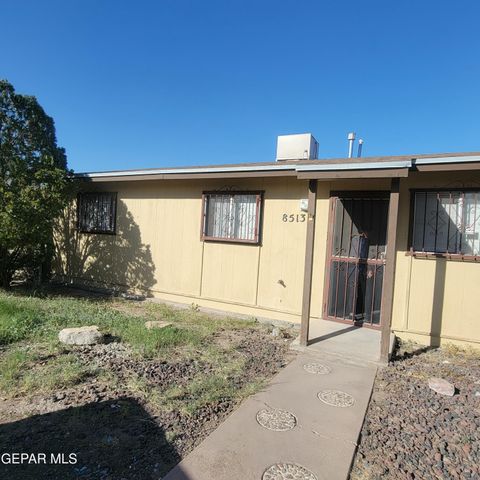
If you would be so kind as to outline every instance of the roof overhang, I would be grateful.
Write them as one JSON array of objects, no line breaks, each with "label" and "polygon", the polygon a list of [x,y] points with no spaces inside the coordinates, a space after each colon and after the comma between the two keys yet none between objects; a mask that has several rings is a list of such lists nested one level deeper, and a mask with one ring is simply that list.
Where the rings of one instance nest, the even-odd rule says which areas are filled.
[{"label": "roof overhang", "polygon": [[480,155],[469,155],[471,156],[443,157],[430,157],[419,158],[414,161],[414,167],[416,171],[424,172],[445,171],[480,170]]},{"label": "roof overhang", "polygon": [[321,168],[313,165],[304,165],[296,167],[297,178],[302,179],[320,179],[327,180],[332,179],[371,178],[380,178],[407,177],[409,170],[412,166],[412,161],[374,162],[331,164],[321,166]]},{"label": "roof overhang", "polygon": [[468,170],[480,170],[480,154],[460,155],[450,155],[441,156],[396,157],[381,157],[373,161],[366,159],[343,159],[318,161],[314,160],[301,162],[229,165],[218,166],[156,169],[82,173],[74,175],[80,179],[95,182],[101,182],[149,180],[188,179],[264,177],[291,176],[300,179],[319,179],[328,180],[335,179],[408,177],[409,171],[445,171]]}]

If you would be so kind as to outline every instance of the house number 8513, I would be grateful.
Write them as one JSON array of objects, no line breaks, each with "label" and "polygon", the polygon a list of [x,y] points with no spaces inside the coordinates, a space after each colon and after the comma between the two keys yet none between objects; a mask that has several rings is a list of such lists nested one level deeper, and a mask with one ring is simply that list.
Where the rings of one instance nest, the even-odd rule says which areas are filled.
[{"label": "house number 8513", "polygon": [[302,213],[303,214],[288,214],[284,213],[282,217],[283,222],[296,222],[300,223],[305,222],[306,218],[306,214]]}]

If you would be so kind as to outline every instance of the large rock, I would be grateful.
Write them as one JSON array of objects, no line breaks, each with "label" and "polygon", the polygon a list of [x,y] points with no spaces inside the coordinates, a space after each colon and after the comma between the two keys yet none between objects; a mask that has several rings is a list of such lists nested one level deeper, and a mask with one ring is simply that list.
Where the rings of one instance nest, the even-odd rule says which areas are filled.
[{"label": "large rock", "polygon": [[148,321],[146,322],[145,323],[145,327],[148,329],[161,329],[171,325],[171,323],[170,322],[162,321]]},{"label": "large rock", "polygon": [[64,329],[59,332],[59,340],[65,344],[74,345],[90,345],[95,344],[102,343],[104,339],[104,335],[99,331],[97,326],[86,326],[84,327],[72,328],[68,328]]},{"label": "large rock", "polygon": [[455,386],[451,383],[444,379],[440,378],[431,377],[428,381],[429,388],[438,393],[447,396],[454,396],[455,392]]}]

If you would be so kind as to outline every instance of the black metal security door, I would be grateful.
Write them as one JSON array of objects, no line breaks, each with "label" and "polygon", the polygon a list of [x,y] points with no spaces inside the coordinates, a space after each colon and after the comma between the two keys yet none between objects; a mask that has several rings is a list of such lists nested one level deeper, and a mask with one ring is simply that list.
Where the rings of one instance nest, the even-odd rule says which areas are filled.
[{"label": "black metal security door", "polygon": [[340,195],[332,197],[332,205],[329,246],[327,281],[328,291],[324,314],[328,318],[358,325],[379,326],[383,278],[386,250],[386,237],[389,201],[387,196],[381,192],[373,194]]}]

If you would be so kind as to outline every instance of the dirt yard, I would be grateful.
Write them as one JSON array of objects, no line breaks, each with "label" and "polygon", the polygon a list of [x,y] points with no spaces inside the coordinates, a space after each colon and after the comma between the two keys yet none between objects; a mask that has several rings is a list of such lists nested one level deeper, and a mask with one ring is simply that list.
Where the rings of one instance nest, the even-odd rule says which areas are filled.
[{"label": "dirt yard", "polygon": [[[242,399],[256,391],[290,360],[289,343],[294,332],[282,330],[280,336],[273,336],[270,328],[253,321],[213,317],[202,314],[194,307],[188,310],[178,310],[158,304],[120,300],[68,298],[56,295],[41,299],[0,293],[0,452],[15,452],[64,454],[65,465],[0,465],[0,478],[19,479],[98,479],[107,480],[160,478],[186,455],[226,417]],[[80,325],[98,325],[102,331],[109,334],[108,343],[90,346],[72,347],[60,344],[57,339],[59,329]],[[144,321],[161,319],[173,324],[161,330],[146,330]],[[68,463],[69,454],[75,454],[77,463]]]},{"label": "dirt yard", "polygon": [[[480,354],[451,348],[429,350],[413,344],[404,344],[398,353],[398,357],[388,367],[381,369],[377,375],[372,398],[369,406],[350,480],[411,479],[427,480],[434,479],[480,479]],[[452,397],[440,395],[429,388],[428,379],[432,377],[440,377],[454,384],[457,393]]]}]

